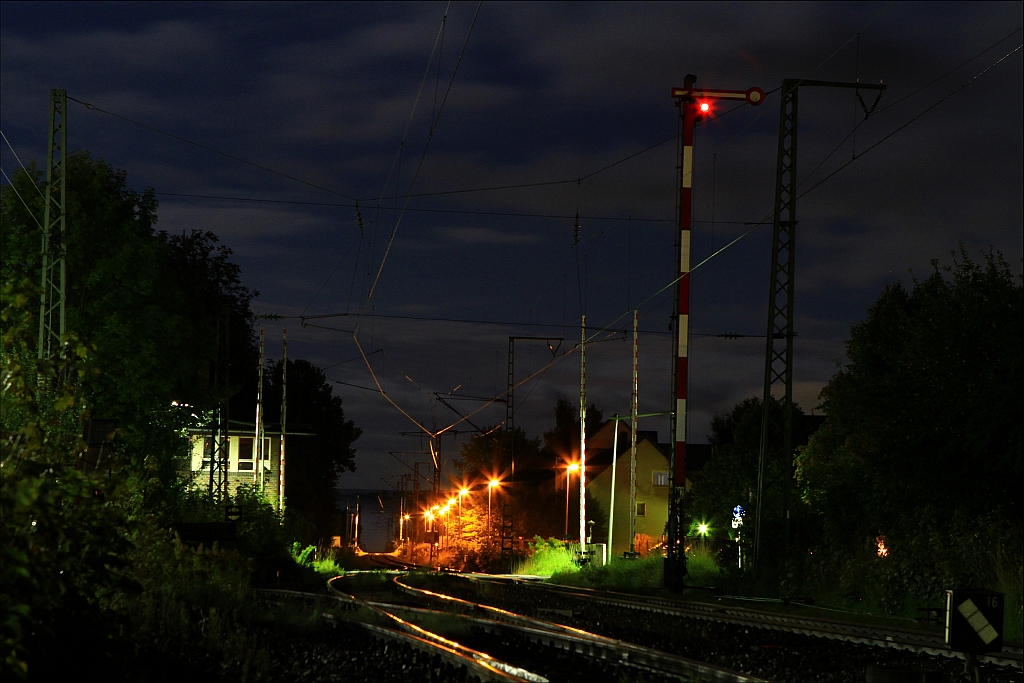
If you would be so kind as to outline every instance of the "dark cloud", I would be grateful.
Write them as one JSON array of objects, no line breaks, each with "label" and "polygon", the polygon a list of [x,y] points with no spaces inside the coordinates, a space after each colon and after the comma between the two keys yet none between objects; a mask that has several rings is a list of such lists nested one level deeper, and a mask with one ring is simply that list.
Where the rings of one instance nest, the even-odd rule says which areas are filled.
[{"label": "dark cloud", "polygon": [[[24,160],[44,157],[48,89],[63,86],[74,97],[362,200],[363,238],[352,207],[241,203],[163,196],[160,228],[213,230],[232,247],[262,312],[284,315],[360,310],[405,201],[373,199],[407,192],[477,4],[452,3],[438,73],[435,60],[408,124],[445,4],[82,4],[60,5],[2,3],[1,126]],[[564,3],[484,4],[414,189],[429,192],[578,178],[674,134],[676,113],[668,91],[689,72],[699,75],[698,85],[772,90],[787,76],[889,84],[877,114],[836,150],[861,115],[850,91],[805,88],[800,95],[800,178],[835,150],[803,187],[809,187],[904,124],[1020,44],[1020,32],[921,93],[902,99],[1021,26],[1018,3]],[[579,183],[411,199],[410,209],[582,215],[579,247],[573,248],[573,219],[405,212],[368,311],[384,314],[520,322],[505,326],[363,318],[360,329],[364,350],[384,349],[370,364],[391,398],[431,429],[456,416],[432,399],[434,390],[486,394],[504,388],[508,334],[551,334],[576,340],[581,300],[591,324],[629,327],[628,309],[641,303],[641,410],[664,410],[669,399],[671,294],[654,294],[673,277],[673,224],[675,207],[675,145],[671,142]],[[972,255],[993,245],[1019,270],[1022,251],[1021,54],[1016,53],[799,201],[796,399],[808,410],[844,352],[843,340],[887,282],[924,275],[962,242]],[[772,211],[779,102],[773,94],[760,108],[743,107],[697,129],[693,263],[742,234]],[[345,200],[73,105],[70,115],[71,143],[128,170],[131,185],[169,192],[320,202]],[[771,227],[761,227],[696,274],[691,329],[696,333],[764,333]],[[725,340],[712,336],[692,339],[690,440],[702,440],[713,415],[760,391],[765,353],[762,338]],[[364,430],[353,484],[373,485],[400,466],[387,452],[419,448],[413,424],[374,392],[337,384],[348,412]],[[550,426],[555,398],[577,399],[579,359],[571,355],[517,390],[517,423],[536,435]],[[609,414],[629,410],[629,344],[619,341],[594,345],[588,355],[589,397]],[[290,322],[291,353],[327,367],[359,355],[351,335]],[[371,374],[360,360],[328,369],[328,376],[350,384],[373,387]],[[525,343],[517,354],[517,379],[543,367],[551,354]],[[482,409],[473,422],[494,424],[505,418],[501,404]],[[328,326],[352,330],[351,317],[319,321]],[[17,163],[6,148],[0,160],[9,174]],[[667,437],[667,420],[648,423]],[[394,155],[409,123],[400,159]]]}]

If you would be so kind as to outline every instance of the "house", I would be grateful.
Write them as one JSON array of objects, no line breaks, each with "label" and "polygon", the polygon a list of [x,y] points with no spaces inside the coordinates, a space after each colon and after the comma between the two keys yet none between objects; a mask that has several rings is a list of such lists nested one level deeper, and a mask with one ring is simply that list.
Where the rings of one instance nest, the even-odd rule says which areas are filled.
[{"label": "house", "polygon": [[[258,466],[256,459],[255,424],[231,420],[228,432],[227,490],[233,493],[243,486],[259,486],[270,503],[277,507],[280,482],[281,435],[279,426],[267,424],[264,428],[264,456]],[[189,430],[191,458],[190,464],[191,484],[194,488],[205,489],[210,486],[210,459],[213,437],[209,430],[195,428]],[[297,432],[287,431],[286,436],[286,447],[290,436],[313,436],[309,432]]]},{"label": "house", "polygon": [[[598,502],[605,511],[610,510],[612,475],[612,454],[616,425],[619,431],[614,509],[614,514],[609,515],[613,525],[610,555],[621,557],[624,552],[630,550],[629,526],[630,522],[630,427],[627,421],[610,420],[587,441],[588,497]],[[656,431],[637,430],[635,509],[635,534],[649,536],[656,544],[661,542],[665,534],[668,517],[669,473],[669,445],[659,443]],[[685,488],[689,491],[710,451],[710,446],[700,444],[688,444]],[[604,537],[608,533],[595,531],[595,536]]]}]

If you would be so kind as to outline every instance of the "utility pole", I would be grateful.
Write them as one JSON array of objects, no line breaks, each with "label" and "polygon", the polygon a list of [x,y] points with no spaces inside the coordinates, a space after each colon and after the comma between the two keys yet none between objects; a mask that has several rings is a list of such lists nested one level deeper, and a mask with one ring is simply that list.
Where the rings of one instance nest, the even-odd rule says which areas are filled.
[{"label": "utility pole", "polygon": [[67,140],[66,89],[52,89],[50,101],[50,117],[43,228],[41,248],[41,281],[42,295],[40,304],[39,331],[37,359],[54,359],[62,354],[61,339],[66,330],[65,294],[66,290],[66,186]]},{"label": "utility pole", "polygon": [[545,341],[553,356],[558,350],[565,338],[559,338],[532,336],[510,336],[508,345],[506,407],[505,434],[505,445],[503,457],[503,469],[500,474],[506,477],[501,507],[502,520],[501,529],[501,565],[511,571],[512,553],[514,546],[514,511],[513,502],[515,474],[514,441],[514,413],[515,363],[514,358],[516,341]]},{"label": "utility pole", "polygon": [[[788,552],[790,535],[790,495],[793,476],[792,409],[795,267],[797,176],[797,147],[798,93],[800,87],[855,88],[866,118],[870,116],[887,86],[867,84],[796,79],[784,79],[782,83],[780,113],[771,265],[768,306],[760,447],[759,454],[753,561],[756,567],[762,546],[765,493],[779,478],[766,481],[766,463],[774,459],[781,461],[784,552]],[[771,407],[776,401],[771,393],[774,385],[782,385],[781,415],[774,415]],[[860,89],[879,91],[875,100],[869,109],[859,94]]]},{"label": "utility pole", "polygon": [[282,380],[281,418],[280,423],[279,465],[278,480],[278,504],[279,512],[283,515],[285,496],[285,449],[287,406],[286,400],[287,396],[287,331],[284,327],[283,334]]},{"label": "utility pole", "polygon": [[586,317],[584,313],[581,317],[581,335],[580,354],[581,358],[580,391],[580,463],[579,486],[579,520],[580,550],[581,558],[586,557],[586,502],[585,498],[586,490],[586,365],[585,356],[586,334]]},{"label": "utility pole", "polygon": [[687,571],[684,544],[685,536],[684,521],[682,517],[682,497],[685,491],[685,476],[688,368],[688,349],[690,289],[690,259],[694,126],[699,117],[711,115],[714,100],[741,102],[745,101],[755,107],[764,101],[764,92],[757,87],[746,90],[699,90],[695,88],[696,76],[689,74],[684,77],[683,88],[672,88],[672,97],[676,98],[679,111],[679,212],[677,264],[678,282],[675,295],[677,319],[673,332],[676,361],[673,368],[671,430],[673,434],[670,473],[668,539],[664,578],[666,587],[681,591]]},{"label": "utility pole", "polygon": [[630,461],[630,490],[629,503],[630,507],[629,518],[630,522],[629,529],[629,558],[636,558],[635,543],[635,521],[636,503],[635,499],[636,481],[636,451],[638,420],[638,310],[634,309],[633,314],[632,380],[631,412],[630,416],[631,432]]},{"label": "utility pole", "polygon": [[263,422],[263,396],[264,372],[265,330],[261,325],[260,332],[258,377],[255,426],[255,459],[254,484],[262,493],[263,487],[263,470],[264,448],[263,439],[264,435]]}]

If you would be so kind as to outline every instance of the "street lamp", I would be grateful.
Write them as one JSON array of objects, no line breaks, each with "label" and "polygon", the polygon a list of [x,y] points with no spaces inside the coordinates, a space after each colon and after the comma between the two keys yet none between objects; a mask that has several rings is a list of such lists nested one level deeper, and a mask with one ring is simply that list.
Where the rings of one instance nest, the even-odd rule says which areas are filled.
[{"label": "street lamp", "polygon": [[579,463],[574,463],[567,464],[566,471],[567,480],[566,487],[566,497],[565,520],[565,536],[568,536],[568,517],[569,501],[570,481],[571,473],[578,471],[580,467]]},{"label": "street lamp", "polygon": [[458,518],[459,526],[459,534],[460,540],[464,538],[464,529],[462,519],[462,501],[463,497],[469,494],[469,489],[465,487],[459,490],[458,495],[459,514]]},{"label": "street lamp", "polygon": [[489,538],[493,537],[491,523],[491,495],[493,489],[499,486],[500,482],[496,479],[491,479],[488,483],[488,514],[487,518],[488,534]]}]

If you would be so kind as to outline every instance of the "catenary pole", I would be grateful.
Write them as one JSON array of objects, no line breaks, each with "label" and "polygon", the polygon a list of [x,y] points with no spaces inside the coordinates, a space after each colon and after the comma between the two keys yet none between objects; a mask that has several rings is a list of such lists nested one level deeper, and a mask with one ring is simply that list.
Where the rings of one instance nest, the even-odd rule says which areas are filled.
[{"label": "catenary pole", "polygon": [[285,496],[285,449],[286,427],[287,405],[286,401],[287,393],[287,331],[284,327],[283,334],[282,380],[281,418],[280,423],[279,463],[278,480],[278,504],[279,512],[283,515]]},{"label": "catenary pole", "polygon": [[586,487],[586,368],[585,355],[586,333],[586,317],[584,313],[581,317],[581,343],[580,347],[581,355],[580,396],[580,462],[579,485],[579,532],[581,557],[586,557],[582,554],[586,552],[586,509],[585,505]]},{"label": "catenary pole", "polygon": [[254,484],[262,490],[263,479],[262,475],[263,469],[263,410],[264,359],[265,345],[265,330],[261,325],[260,332],[258,377],[255,426],[255,453]]},{"label": "catenary pole", "polygon": [[66,90],[55,89],[51,91],[50,106],[50,116],[43,227],[41,250],[41,282],[42,296],[40,301],[39,334],[37,359],[55,359],[61,352],[61,338],[66,330],[65,301],[66,279],[66,165],[67,123]]},{"label": "catenary pole", "polygon": [[633,314],[632,380],[631,412],[630,417],[631,431],[630,460],[629,531],[629,549],[630,557],[635,556],[635,519],[636,505],[635,501],[636,483],[636,453],[638,418],[638,310],[634,309]]}]

